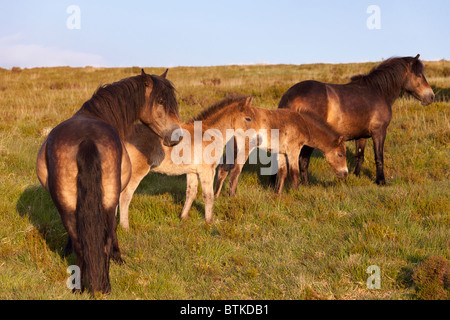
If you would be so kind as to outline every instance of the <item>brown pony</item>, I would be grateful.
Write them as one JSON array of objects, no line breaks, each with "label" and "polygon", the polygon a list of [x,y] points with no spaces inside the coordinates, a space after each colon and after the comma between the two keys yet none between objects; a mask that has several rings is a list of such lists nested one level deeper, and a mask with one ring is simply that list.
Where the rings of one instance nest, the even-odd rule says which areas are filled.
[{"label": "brown pony", "polygon": [[[253,128],[255,117],[250,97],[235,97],[224,99],[208,108],[190,121],[182,125],[184,136],[183,141],[175,147],[166,147],[161,145],[160,138],[151,130],[141,125],[137,125],[135,134],[129,137],[125,143],[132,165],[132,172],[130,182],[120,195],[120,224],[125,229],[129,229],[128,208],[132,197],[141,180],[151,171],[171,175],[186,175],[187,179],[186,200],[181,215],[182,220],[187,218],[192,204],[197,194],[198,182],[200,180],[202,187],[203,198],[205,206],[205,218],[208,223],[213,223],[213,204],[214,200],[213,189],[215,170],[220,160],[227,139],[217,139],[218,135],[226,138],[228,129],[247,131],[249,129]],[[209,130],[215,130],[218,134],[213,140],[206,137]],[[206,151],[214,145],[214,154],[211,159],[207,159],[210,153]],[[203,135],[198,143],[197,134]],[[198,128],[201,120],[201,129]],[[185,159],[181,161],[180,157]]]},{"label": "brown pony", "polygon": [[[271,146],[272,137],[270,136],[259,144],[258,148],[273,152],[275,147],[277,147],[278,159],[278,179],[276,191],[279,195],[282,191],[285,179],[289,170],[292,186],[294,189],[298,188],[298,178],[299,174],[298,159],[301,150],[304,145],[309,145],[319,149],[324,153],[325,158],[339,178],[344,178],[348,175],[348,171],[346,163],[346,152],[343,137],[337,133],[325,122],[316,115],[304,112],[300,113],[287,109],[282,109],[270,110],[259,108],[254,108],[256,117],[255,125],[259,130],[264,129],[270,134],[272,129],[278,129],[278,142],[278,146]],[[219,196],[224,180],[231,171],[229,195],[234,196],[236,192],[238,179],[244,165],[249,155],[256,146],[251,147],[247,140],[244,147],[239,149],[235,156],[233,165],[227,164],[226,155],[224,155],[224,164],[219,166],[215,192],[215,197]],[[245,155],[243,160],[235,161],[240,157],[243,152]]]},{"label": "brown pony", "polygon": [[[364,157],[364,151],[366,143],[366,139],[371,137],[373,141],[376,167],[376,184],[385,185],[385,179],[383,165],[383,151],[387,128],[393,115],[391,107],[402,91],[406,91],[422,102],[423,106],[433,102],[435,97],[433,91],[427,82],[424,73],[424,67],[418,55],[415,57],[390,58],[372,69],[368,74],[351,77],[351,82],[343,85],[330,84],[313,81],[306,81],[295,84],[282,96],[278,108],[287,108],[297,111],[308,111],[316,114],[325,121],[347,140],[356,140],[356,166],[354,171],[355,175],[359,176]],[[312,146],[304,146],[300,155],[300,167],[302,182],[308,184],[308,170],[309,160],[313,150]]]},{"label": "brown pony", "polygon": [[69,238],[65,251],[66,255],[73,249],[76,255],[76,263],[81,272],[81,290],[87,287],[91,292],[110,293],[109,268],[110,257],[120,262],[121,256],[117,241],[115,211],[118,204],[120,193],[128,183],[131,173],[131,162],[122,141],[131,133],[136,121],[140,120],[154,130],[166,144],[172,145],[171,138],[173,132],[180,128],[178,120],[178,106],[172,84],[165,78],[167,71],[161,76],[147,75],[142,69],[142,74],[132,77],[98,88],[90,100],[86,101],[78,112],[71,118],[61,123],[52,130],[44,142],[38,154],[36,167],[39,181],[48,190],[66,228]]}]

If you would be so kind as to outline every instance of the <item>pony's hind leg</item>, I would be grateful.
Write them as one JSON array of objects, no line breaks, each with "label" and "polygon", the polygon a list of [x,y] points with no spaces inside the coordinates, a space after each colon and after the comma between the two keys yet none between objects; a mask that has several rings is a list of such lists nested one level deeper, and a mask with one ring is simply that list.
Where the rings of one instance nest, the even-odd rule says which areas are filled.
[{"label": "pony's hind leg", "polygon": [[205,208],[205,219],[207,223],[212,223],[213,221],[213,207],[214,199],[213,188],[213,184],[215,171],[214,169],[209,172],[202,172],[199,176],[202,186],[202,194],[204,202]]},{"label": "pony's hind leg", "polygon": [[235,196],[237,188],[238,182],[239,177],[242,171],[244,165],[242,164],[235,164],[235,167],[231,170],[230,179],[229,195],[231,196]]},{"label": "pony's hind leg", "polygon": [[246,163],[249,156],[251,152],[255,149],[254,147],[250,148],[250,142],[246,141],[246,144],[244,148],[240,149],[235,159],[235,161],[234,166],[230,172],[230,180],[229,195],[231,196],[235,196],[237,188],[238,182],[239,177],[242,171],[244,164]]},{"label": "pony's hind leg", "polygon": [[117,207],[113,208],[115,209],[111,209],[107,210],[108,214],[108,216],[113,215],[114,217],[113,221],[112,236],[112,246],[111,257],[116,263],[123,264],[124,260],[122,259],[120,250],[118,242],[117,232],[117,228],[116,209]]},{"label": "pony's hind leg", "polygon": [[189,212],[193,202],[197,194],[198,186],[198,178],[197,174],[196,174],[191,173],[186,175],[187,179],[187,183],[186,198],[185,203],[180,216],[183,220],[187,219],[188,217]]},{"label": "pony's hind leg", "polygon": [[214,192],[215,199],[216,198],[218,198],[220,194],[223,184],[225,180],[228,175],[228,172],[224,166],[226,165],[222,164],[218,167],[218,169],[216,185]]},{"label": "pony's hind leg", "polygon": [[67,239],[66,245],[63,251],[63,256],[66,257],[70,255],[73,251],[72,242],[70,236],[68,236]]},{"label": "pony's hind leg", "polygon": [[305,145],[301,150],[299,158],[299,165],[300,171],[301,181],[303,185],[309,185],[308,169],[310,160],[310,158],[314,150],[314,148]]},{"label": "pony's hind leg", "polygon": [[358,177],[360,177],[360,173],[364,159],[364,152],[366,144],[367,139],[363,138],[355,140],[355,167],[354,174]]},{"label": "pony's hind leg", "polygon": [[276,192],[277,194],[281,194],[283,189],[285,180],[287,176],[288,170],[286,160],[286,156],[283,154],[278,154],[278,170],[277,181]]},{"label": "pony's hind leg", "polygon": [[289,169],[289,174],[291,181],[291,185],[293,189],[298,189],[299,185],[299,160],[298,162],[299,155],[299,151],[297,150],[292,150],[294,151],[287,154]]}]

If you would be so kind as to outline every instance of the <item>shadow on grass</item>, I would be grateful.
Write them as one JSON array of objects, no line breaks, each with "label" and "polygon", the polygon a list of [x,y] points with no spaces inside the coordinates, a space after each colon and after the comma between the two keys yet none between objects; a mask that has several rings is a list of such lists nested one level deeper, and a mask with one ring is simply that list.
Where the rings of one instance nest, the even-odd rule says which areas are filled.
[{"label": "shadow on grass", "polygon": [[62,224],[60,216],[51,199],[50,195],[43,187],[35,185],[25,189],[18,200],[16,206],[17,212],[23,217],[28,219],[36,228],[46,242],[50,250],[59,254],[63,258],[67,258],[70,264],[75,264],[75,258],[73,254],[68,257],[64,257],[63,250],[67,242],[67,233]]},{"label": "shadow on grass", "polygon": [[[172,197],[173,203],[182,207],[184,205],[186,198],[186,187],[187,189],[186,175],[172,176],[151,172],[145,177],[144,177],[136,190],[134,194],[147,195],[151,196],[154,195],[161,195],[170,194]],[[204,204],[201,196],[193,201],[192,207],[202,214],[204,215]],[[201,189],[201,183],[199,183],[198,188],[199,192]],[[181,210],[180,212],[177,214],[181,214]]]},{"label": "shadow on grass", "polygon": [[[248,159],[243,168],[242,172],[245,172],[257,175],[259,184],[264,188],[268,190],[273,192],[276,185],[276,175],[261,175],[261,168],[267,167],[260,164],[250,164]],[[335,184],[337,182],[324,181],[314,175],[310,172],[308,172],[309,180],[310,185],[314,186],[315,185],[326,187],[330,186]],[[355,154],[353,150],[347,147],[347,163],[348,169],[350,174],[352,174],[356,165],[355,158]],[[324,159],[323,153],[315,148],[311,156],[311,159]],[[361,175],[364,175],[370,178],[373,178],[373,174],[371,172],[367,167],[365,169],[364,164],[361,170]],[[289,177],[287,182],[289,185]],[[229,181],[228,176],[226,181]],[[353,141],[348,143],[354,143]]]},{"label": "shadow on grass", "polygon": [[[170,176],[158,173],[150,172],[141,182],[134,194],[149,195],[158,195],[171,194],[174,204],[183,206],[186,198],[186,175],[174,176]],[[276,175],[261,175],[261,169],[268,166],[260,163],[254,164],[249,163],[250,156],[243,168],[243,172],[254,174],[257,176],[259,185],[269,192],[274,192],[276,181]],[[328,187],[336,184],[336,181],[324,181],[309,172],[309,177],[310,185],[315,185]],[[355,154],[352,149],[347,148],[347,160],[349,172],[352,173],[355,166]],[[198,212],[204,213],[204,204],[200,195],[191,205],[198,210]],[[312,153],[311,158],[324,159],[323,153],[316,149]],[[363,166],[361,174],[373,179],[371,171]],[[229,182],[228,176],[224,186]],[[199,192],[201,189],[201,185],[199,182]],[[270,152],[267,156],[269,158]]]}]

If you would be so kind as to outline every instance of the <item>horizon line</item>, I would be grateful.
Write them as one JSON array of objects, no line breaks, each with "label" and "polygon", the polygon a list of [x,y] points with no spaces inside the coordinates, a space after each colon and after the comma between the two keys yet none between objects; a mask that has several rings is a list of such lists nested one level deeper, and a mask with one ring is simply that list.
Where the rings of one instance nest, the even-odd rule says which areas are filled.
[{"label": "horizon line", "polygon": [[[62,65],[58,66],[44,66],[22,67],[19,66],[5,67],[0,66],[0,69],[6,70],[19,69],[23,70],[42,69],[62,68],[83,69],[87,68],[98,69],[113,69],[136,68],[206,68],[221,67],[244,66],[290,66],[288,65],[297,66],[307,65],[326,64],[338,65],[341,64],[352,64],[375,63],[383,61],[389,58],[381,58],[380,60],[374,61],[365,60],[367,61],[341,62],[317,62],[295,63],[273,63],[267,62],[245,63],[232,63],[228,64],[206,65],[180,65],[172,66],[174,65],[158,66],[138,66],[134,65],[126,66],[95,66],[91,65],[79,66]],[[450,61],[445,58],[436,58],[434,59],[421,59],[421,61],[427,62],[431,62]]]}]

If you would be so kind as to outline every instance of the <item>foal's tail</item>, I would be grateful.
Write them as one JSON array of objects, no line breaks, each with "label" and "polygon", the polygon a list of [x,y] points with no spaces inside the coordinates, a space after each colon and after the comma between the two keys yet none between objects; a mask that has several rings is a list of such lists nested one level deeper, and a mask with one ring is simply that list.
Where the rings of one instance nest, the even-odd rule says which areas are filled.
[{"label": "foal's tail", "polygon": [[109,272],[109,249],[106,247],[111,244],[110,239],[106,211],[103,205],[102,178],[102,172],[100,154],[95,144],[92,140],[88,139],[80,143],[76,159],[78,168],[77,181],[77,206],[76,204],[77,233],[81,247],[81,257],[79,257],[82,264],[81,271],[82,287],[86,286],[92,292],[101,292],[106,293],[110,291]]}]

